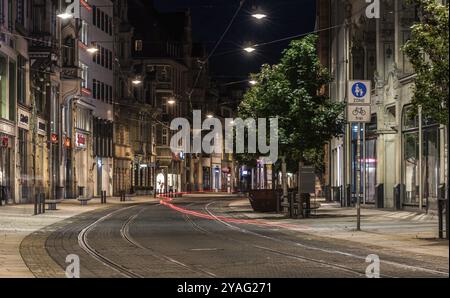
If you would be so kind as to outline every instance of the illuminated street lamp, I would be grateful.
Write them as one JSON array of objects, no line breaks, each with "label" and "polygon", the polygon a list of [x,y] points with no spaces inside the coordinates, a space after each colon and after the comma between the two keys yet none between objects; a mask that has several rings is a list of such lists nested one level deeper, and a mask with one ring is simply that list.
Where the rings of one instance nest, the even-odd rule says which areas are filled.
[{"label": "illuminated street lamp", "polygon": [[256,49],[254,47],[250,46],[245,48],[244,47],[244,51],[249,52],[247,53],[251,53],[255,51]]},{"label": "illuminated street lamp", "polygon": [[251,15],[253,16],[251,17],[253,17],[259,20],[263,19],[267,17],[268,16],[262,13],[255,13]]},{"label": "illuminated street lamp", "polygon": [[136,78],[132,80],[132,84],[136,86],[140,85],[141,83],[142,85],[142,80],[137,77]]},{"label": "illuminated street lamp", "polygon": [[97,51],[98,53],[98,48],[94,46],[90,46],[92,47],[87,48],[87,52],[91,53],[92,54],[96,53]]},{"label": "illuminated street lamp", "polygon": [[248,82],[252,85],[256,85],[258,82],[255,80],[251,80]]},{"label": "illuminated street lamp", "polygon": [[57,14],[57,18],[58,17],[64,20],[72,18],[73,16],[72,14],[65,12],[63,13]]},{"label": "illuminated street lamp", "polygon": [[86,49],[86,51],[92,54],[93,54],[99,51],[99,50],[95,42],[91,42],[91,46]]},{"label": "illuminated street lamp", "polygon": [[173,99],[170,99],[166,102],[170,105],[173,105],[177,102]]},{"label": "illuminated street lamp", "polygon": [[209,119],[213,118],[213,115],[212,114],[208,114],[206,117]]}]

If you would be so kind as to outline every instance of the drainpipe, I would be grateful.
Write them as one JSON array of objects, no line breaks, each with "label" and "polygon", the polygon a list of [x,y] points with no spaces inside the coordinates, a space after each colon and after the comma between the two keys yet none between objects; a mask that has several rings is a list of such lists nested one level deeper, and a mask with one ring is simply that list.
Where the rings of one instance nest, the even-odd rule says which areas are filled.
[{"label": "drainpipe", "polygon": [[418,108],[419,128],[419,209],[422,210],[423,208],[423,183],[422,164],[423,160],[422,156],[423,152],[423,142],[422,121],[422,108],[420,105]]}]

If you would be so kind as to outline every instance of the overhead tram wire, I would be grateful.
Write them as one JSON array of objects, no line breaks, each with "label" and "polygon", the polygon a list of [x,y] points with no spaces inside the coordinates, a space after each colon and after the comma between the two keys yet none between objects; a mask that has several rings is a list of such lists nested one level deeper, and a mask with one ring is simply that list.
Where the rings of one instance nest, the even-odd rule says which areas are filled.
[{"label": "overhead tram wire", "polygon": [[233,16],[225,30],[215,45],[212,50],[204,61],[200,62],[200,67],[193,85],[191,89],[188,93],[189,102],[191,111],[193,110],[192,102],[191,98],[194,91],[199,81],[201,75],[204,69],[204,66],[214,54],[218,47],[222,42],[226,35],[230,29],[246,1],[247,0],[241,0],[239,6],[235,12]]}]

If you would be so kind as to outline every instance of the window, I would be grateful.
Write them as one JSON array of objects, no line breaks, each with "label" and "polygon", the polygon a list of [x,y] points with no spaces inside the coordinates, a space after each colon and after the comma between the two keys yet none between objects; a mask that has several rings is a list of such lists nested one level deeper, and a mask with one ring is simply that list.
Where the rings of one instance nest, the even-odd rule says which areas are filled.
[{"label": "window", "polygon": [[92,89],[93,97],[94,99],[98,99],[97,90],[98,90],[97,87],[97,80],[95,79],[93,79],[93,91]]},{"label": "window", "polygon": [[100,28],[103,32],[104,31],[105,25],[105,15],[103,11],[100,11]]},{"label": "window", "polygon": [[3,25],[4,23],[4,4],[3,0],[0,0],[0,25]]},{"label": "window", "polygon": [[45,4],[44,0],[37,0],[39,1],[35,1],[32,7],[32,28],[33,32],[39,32],[44,31],[45,22],[46,18],[45,8]]},{"label": "window", "polygon": [[109,19],[109,30],[108,28],[109,32],[109,35],[112,36],[113,32],[113,22],[111,16]]},{"label": "window", "polygon": [[109,69],[112,70],[113,68],[113,61],[112,52],[110,52],[109,57]]},{"label": "window", "polygon": [[102,81],[101,83],[101,94],[100,98],[103,102],[105,98],[105,85]]},{"label": "window", "polygon": [[16,23],[17,23],[23,26],[25,25],[25,1],[23,0],[16,0]]},{"label": "window", "polygon": [[81,71],[81,87],[84,88],[88,88],[88,66],[80,62],[79,67],[80,65]]},{"label": "window", "polygon": [[80,35],[81,35],[80,38],[81,42],[86,45],[88,44],[88,25],[86,21],[82,20]]},{"label": "window", "polygon": [[92,13],[93,21],[93,25],[96,26],[97,26],[97,7],[95,6],[91,7],[93,8],[93,15]]},{"label": "window", "polygon": [[162,128],[162,145],[167,145],[168,143],[168,132],[167,128]]},{"label": "window", "polygon": [[18,99],[17,97],[18,102],[24,104],[26,101],[26,77],[25,73],[26,61],[24,57],[20,55],[18,56],[17,65],[18,65],[17,70],[17,93]]},{"label": "window", "polygon": [[101,63],[100,61],[101,66],[105,66],[105,48],[102,47],[101,50],[101,58],[100,56],[101,61]]}]

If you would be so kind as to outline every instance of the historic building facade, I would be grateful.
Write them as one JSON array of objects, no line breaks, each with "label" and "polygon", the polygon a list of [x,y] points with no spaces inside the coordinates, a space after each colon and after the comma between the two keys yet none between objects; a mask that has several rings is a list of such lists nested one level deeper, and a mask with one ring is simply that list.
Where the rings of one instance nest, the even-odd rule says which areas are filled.
[{"label": "historic building facade", "polygon": [[[446,180],[447,141],[444,127],[421,115],[411,120],[408,111],[411,107],[412,89],[414,82],[414,71],[406,55],[400,49],[410,37],[410,26],[418,20],[417,9],[403,0],[381,1],[380,19],[369,19],[366,15],[366,2],[360,1],[330,0],[332,1],[318,1],[318,28],[332,28],[326,33],[321,34],[319,49],[322,61],[328,66],[335,81],[327,88],[332,99],[338,101],[346,101],[347,85],[348,80],[372,80],[372,121],[362,126],[361,130],[353,123],[347,124],[344,137],[334,139],[329,143],[328,159],[328,183],[331,189],[330,196],[341,201],[343,205],[349,205],[355,198],[357,170],[362,172],[361,187],[362,203],[384,208],[408,209],[434,211],[437,207],[437,198],[440,186]],[[363,153],[361,168],[357,169],[356,152],[356,140],[359,132],[363,141],[360,148]],[[330,53],[326,56],[323,49]]]}]

